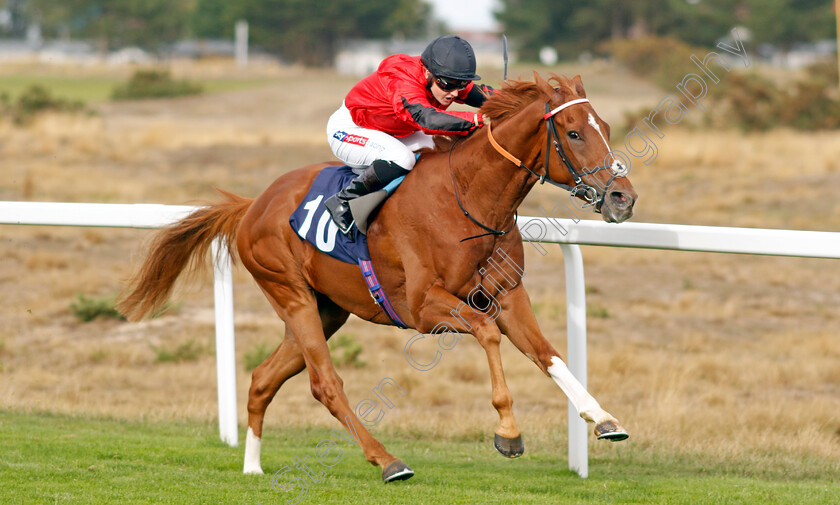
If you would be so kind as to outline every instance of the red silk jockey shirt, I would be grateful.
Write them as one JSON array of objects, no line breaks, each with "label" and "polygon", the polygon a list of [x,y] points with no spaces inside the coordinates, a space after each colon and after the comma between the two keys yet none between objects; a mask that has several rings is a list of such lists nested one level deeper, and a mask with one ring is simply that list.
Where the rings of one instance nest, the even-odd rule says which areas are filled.
[{"label": "red silk jockey shirt", "polygon": [[[396,137],[404,137],[420,130],[431,135],[439,134],[446,135],[465,135],[474,129],[476,116],[474,112],[458,111],[447,112],[445,107],[436,100],[427,86],[424,67],[419,56],[398,54],[387,57],[383,60],[376,71],[358,82],[350,91],[345,99],[345,105],[350,111],[353,120],[358,126],[384,132]],[[461,104],[475,84],[471,81],[468,86],[459,92],[455,100]],[[478,118],[481,125],[481,114]]]}]

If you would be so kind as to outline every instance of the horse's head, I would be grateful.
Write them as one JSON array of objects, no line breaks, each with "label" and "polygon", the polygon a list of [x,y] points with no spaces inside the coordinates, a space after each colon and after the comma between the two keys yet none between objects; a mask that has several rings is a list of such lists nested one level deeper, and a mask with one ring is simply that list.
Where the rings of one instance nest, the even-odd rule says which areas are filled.
[{"label": "horse's head", "polygon": [[[501,128],[508,126],[508,138],[520,134],[518,152],[526,157],[527,164],[503,148],[494,138],[489,123],[487,129],[489,139],[496,151],[515,164],[528,170],[542,182],[547,182],[566,189],[585,203],[583,207],[593,207],[608,222],[621,222],[631,218],[637,195],[626,176],[629,169],[623,160],[615,158],[609,147],[610,128],[595,111],[586,96],[580,76],[570,79],[554,75],[547,81],[535,73],[535,82],[507,81],[502,91],[491,96],[482,107],[481,112],[494,124],[498,123]],[[557,84],[556,89],[549,81]]]},{"label": "horse's head", "polygon": [[[580,76],[570,79],[553,75],[548,82],[535,73],[535,84],[547,98],[544,117],[546,133],[557,155],[545,154],[549,157],[545,176],[570,189],[573,195],[584,201],[602,215],[606,222],[623,222],[632,216],[637,194],[627,177],[628,167],[623,161],[613,156],[609,146],[610,126],[601,119],[588,100]],[[549,81],[559,85],[554,87]]]}]

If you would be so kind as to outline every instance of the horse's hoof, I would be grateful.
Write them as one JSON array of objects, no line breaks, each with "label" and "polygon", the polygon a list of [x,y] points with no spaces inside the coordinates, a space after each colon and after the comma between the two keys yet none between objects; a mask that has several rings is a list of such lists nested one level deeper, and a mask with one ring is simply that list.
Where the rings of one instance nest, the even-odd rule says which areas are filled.
[{"label": "horse's hoof", "polygon": [[630,436],[616,421],[608,420],[600,423],[595,427],[594,432],[598,440],[603,439],[615,442],[626,440]]},{"label": "horse's hoof", "polygon": [[405,480],[410,478],[414,475],[414,471],[405,464],[401,460],[397,459],[391,463],[383,470],[382,475],[383,482],[387,484],[387,483],[400,480]]},{"label": "horse's hoof", "polygon": [[515,458],[521,456],[524,452],[524,444],[520,435],[511,439],[495,434],[494,441],[494,447],[504,456],[510,458]]}]

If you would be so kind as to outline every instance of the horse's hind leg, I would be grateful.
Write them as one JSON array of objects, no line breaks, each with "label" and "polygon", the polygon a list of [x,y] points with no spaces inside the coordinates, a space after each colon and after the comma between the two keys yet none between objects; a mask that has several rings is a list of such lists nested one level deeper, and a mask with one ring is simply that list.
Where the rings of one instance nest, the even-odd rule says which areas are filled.
[{"label": "horse's hind leg", "polygon": [[[305,367],[305,362],[299,346],[292,332],[288,330],[283,341],[269,357],[253,371],[248,403],[248,425],[243,472],[247,474],[262,474],[260,460],[262,428],[266,409],[284,382],[302,371]],[[347,320],[349,313],[340,308],[327,298],[319,296],[318,301],[319,312],[325,337],[329,339]]]},{"label": "horse's hind leg", "polygon": [[284,340],[268,358],[253,371],[248,401],[248,426],[246,437],[243,472],[247,474],[263,474],[260,462],[262,427],[265,413],[267,407],[282,384],[288,379],[301,372],[305,367],[304,361],[297,343],[288,330]]},{"label": "horse's hind leg", "polygon": [[[290,331],[294,336],[309,372],[312,394],[319,401],[342,423],[351,435],[360,445],[368,461],[383,468],[382,477],[385,482],[406,479],[413,476],[414,472],[400,460],[386,451],[382,443],[373,437],[359,420],[350,406],[343,389],[343,382],[333,366],[317,307],[317,300],[310,289],[296,289],[292,283],[276,283],[264,280],[257,280],[279,314],[287,324],[287,335]],[[284,305],[279,305],[278,300],[284,300]]]}]

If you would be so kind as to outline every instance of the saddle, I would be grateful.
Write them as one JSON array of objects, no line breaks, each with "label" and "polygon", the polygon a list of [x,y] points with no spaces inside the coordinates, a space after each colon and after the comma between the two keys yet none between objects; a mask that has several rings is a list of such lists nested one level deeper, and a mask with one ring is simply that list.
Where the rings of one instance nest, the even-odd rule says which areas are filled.
[{"label": "saddle", "polygon": [[397,178],[381,190],[351,200],[350,205],[357,230],[352,240],[341,234],[323,204],[325,200],[345,187],[356,175],[349,166],[328,166],[321,170],[301,203],[290,217],[289,223],[302,239],[311,243],[320,251],[344,262],[357,264],[359,259],[369,260],[366,234],[369,225],[378,209],[389,195],[393,193],[405,177]]}]

